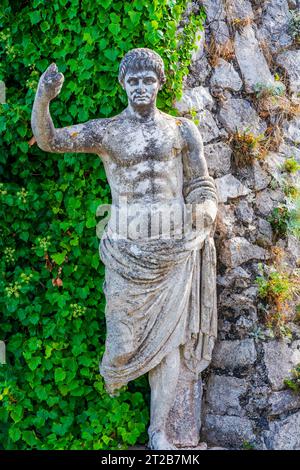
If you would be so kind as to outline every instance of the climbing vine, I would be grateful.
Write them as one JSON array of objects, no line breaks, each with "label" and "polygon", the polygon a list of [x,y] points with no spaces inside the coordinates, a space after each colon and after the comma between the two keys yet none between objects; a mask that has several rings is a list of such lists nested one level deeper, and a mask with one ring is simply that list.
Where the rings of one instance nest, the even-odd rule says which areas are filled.
[{"label": "climbing vine", "polygon": [[168,80],[157,104],[162,109],[171,113],[174,99],[180,96],[183,76],[187,74],[196,34],[201,28],[204,16],[201,10],[178,29],[187,2],[182,0],[135,0],[129,1],[95,0],[52,0],[15,1],[2,0],[0,14],[0,78],[6,85],[6,104],[0,104],[1,243],[1,266],[0,301],[1,305],[0,338],[6,344],[6,364],[0,365],[0,449],[113,449],[146,442],[148,419],[148,386],[145,377],[133,382],[115,399],[108,397],[98,370],[98,364],[104,349],[105,329],[103,284],[104,270],[99,258],[96,231],[96,208],[100,203],[110,203],[110,193],[101,160],[93,155],[50,154],[40,151],[32,138],[30,115],[39,77],[52,61],[66,77],[61,94],[51,105],[51,112],[56,126],[60,127],[99,117],[113,116],[125,107],[126,97],[117,82],[118,65],[121,58],[130,48],[146,46],[160,53],[164,60]]}]

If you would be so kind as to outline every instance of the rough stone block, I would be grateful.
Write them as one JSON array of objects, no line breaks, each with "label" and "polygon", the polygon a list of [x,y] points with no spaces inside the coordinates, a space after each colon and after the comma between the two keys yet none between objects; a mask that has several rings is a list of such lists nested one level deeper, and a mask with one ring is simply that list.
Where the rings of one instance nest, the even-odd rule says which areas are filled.
[{"label": "rough stone block", "polygon": [[230,267],[236,267],[247,261],[252,259],[261,260],[266,260],[269,256],[266,250],[256,245],[251,244],[249,241],[242,237],[235,237],[224,242],[221,250],[220,251],[220,259],[225,266]]},{"label": "rough stone block", "polygon": [[207,88],[203,87],[204,86],[200,86],[194,88],[185,90],[180,100],[175,103],[176,108],[182,115],[187,114],[192,110],[196,112],[202,111],[206,108],[210,109],[213,105],[213,99],[210,94]]},{"label": "rough stone block", "polygon": [[216,375],[212,375],[207,384],[206,397],[205,399],[209,413],[220,415],[228,415],[243,416],[244,412],[239,401],[239,397],[247,392],[247,384],[246,380],[233,377],[222,376]]},{"label": "rough stone block", "polygon": [[280,390],[284,388],[284,379],[291,377],[291,371],[300,361],[300,341],[295,341],[290,345],[285,342],[275,340],[263,344],[264,352],[264,360],[266,367],[268,378],[274,390]]},{"label": "rough stone block", "polygon": [[202,137],[203,143],[207,143],[217,138],[221,135],[221,133],[210,111],[206,110],[202,110],[204,111],[200,111],[197,115],[197,118],[199,122],[197,126],[199,130]]},{"label": "rough stone block", "polygon": [[210,175],[214,177],[219,177],[224,175],[230,172],[232,150],[228,144],[221,142],[210,144],[204,146],[204,153],[207,163]]},{"label": "rough stone block", "polygon": [[287,418],[283,420],[271,422],[270,424],[269,431],[266,431],[264,434],[265,441],[268,449],[277,450],[300,450],[300,411],[291,415]]},{"label": "rough stone block", "polygon": [[236,178],[232,174],[228,174],[224,176],[215,180],[218,196],[219,202],[226,202],[230,199],[235,199],[242,196],[248,195],[251,191]]},{"label": "rough stone block", "polygon": [[211,445],[216,445],[234,448],[242,447],[245,441],[250,442],[255,441],[255,437],[253,424],[249,419],[232,416],[218,416],[209,414],[205,416],[204,427],[202,432],[203,440],[207,442]]},{"label": "rough stone block", "polygon": [[239,132],[242,133],[242,132],[251,133],[257,136],[264,133],[267,127],[266,123],[263,121],[261,119],[251,105],[247,100],[233,98],[229,99],[222,104],[219,114],[219,120],[224,126],[227,131],[231,133]]},{"label": "rough stone block", "polygon": [[300,408],[300,395],[290,390],[284,390],[282,391],[273,392],[269,398],[269,403],[271,407],[270,415],[279,415],[286,412]]},{"label": "rough stone block", "polygon": [[222,341],[217,342],[213,354],[212,365],[216,368],[232,370],[243,367],[253,365],[257,359],[257,355],[253,338],[244,340]]},{"label": "rough stone block", "polygon": [[274,85],[274,79],[270,71],[266,60],[260,48],[253,29],[250,25],[244,28],[241,32],[236,32],[235,37],[235,51],[237,60],[244,80],[246,91],[251,92],[255,91],[255,87],[258,83],[266,85]]},{"label": "rough stone block", "polygon": [[224,89],[227,89],[235,91],[239,91],[243,84],[238,72],[234,69],[233,65],[225,61],[224,59],[220,58],[212,76],[210,83],[211,87],[216,87]]}]

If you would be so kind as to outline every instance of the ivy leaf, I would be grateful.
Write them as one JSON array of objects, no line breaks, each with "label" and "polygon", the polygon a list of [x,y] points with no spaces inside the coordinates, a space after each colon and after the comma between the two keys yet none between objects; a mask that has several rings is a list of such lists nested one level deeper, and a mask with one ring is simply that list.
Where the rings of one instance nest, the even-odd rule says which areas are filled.
[{"label": "ivy leaf", "polygon": [[45,387],[43,386],[38,386],[37,388],[36,386],[35,392],[37,396],[40,400],[46,400],[48,396],[48,394]]},{"label": "ivy leaf", "polygon": [[30,13],[29,14],[30,20],[32,25],[37,24],[41,19],[41,15],[39,10],[36,10]]},{"label": "ivy leaf", "polygon": [[55,382],[57,383],[61,382],[65,379],[66,375],[66,373],[62,368],[58,368],[55,370],[54,379],[55,377]]},{"label": "ivy leaf", "polygon": [[54,260],[56,264],[61,265],[65,260],[65,259],[67,252],[65,249],[62,253],[56,253],[51,255],[52,259]]},{"label": "ivy leaf", "polygon": [[110,18],[113,24],[114,23],[119,23],[121,19],[120,16],[113,12],[113,13],[110,14]]},{"label": "ivy leaf", "polygon": [[111,4],[113,0],[101,0],[101,6],[105,8],[106,9],[108,9]]},{"label": "ivy leaf", "polygon": [[113,35],[118,35],[121,30],[121,29],[120,25],[115,23],[110,23],[112,24],[108,25],[108,29],[112,32]]},{"label": "ivy leaf", "polygon": [[34,432],[35,431],[23,431],[22,434],[22,436],[25,442],[31,447],[35,446],[38,442],[38,440]]},{"label": "ivy leaf", "polygon": [[33,357],[27,361],[28,367],[33,371],[37,369],[37,368],[41,363],[41,357],[37,356],[38,357]]},{"label": "ivy leaf", "polygon": [[40,26],[42,32],[46,32],[49,28],[50,30],[50,26],[48,22],[47,21],[43,21]]},{"label": "ivy leaf", "polygon": [[113,62],[117,59],[119,53],[120,52],[116,49],[109,48],[104,51],[104,56]]},{"label": "ivy leaf", "polygon": [[134,25],[137,25],[139,22],[141,17],[141,13],[133,11],[130,11],[128,12],[130,19]]},{"label": "ivy leaf", "polygon": [[20,422],[23,416],[23,407],[20,405],[16,405],[10,415],[15,423]]},{"label": "ivy leaf", "polygon": [[14,442],[17,442],[21,437],[21,433],[19,428],[15,426],[11,426],[9,429],[9,435],[10,439]]}]

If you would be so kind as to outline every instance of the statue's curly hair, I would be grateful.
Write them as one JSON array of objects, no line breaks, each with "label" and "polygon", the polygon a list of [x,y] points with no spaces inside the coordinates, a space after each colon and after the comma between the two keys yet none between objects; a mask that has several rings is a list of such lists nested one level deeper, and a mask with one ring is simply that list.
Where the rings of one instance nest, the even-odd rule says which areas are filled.
[{"label": "statue's curly hair", "polygon": [[142,69],[153,70],[157,74],[161,87],[166,81],[164,69],[164,64],[161,56],[152,50],[147,48],[135,48],[126,53],[121,62],[119,68],[119,73],[118,78],[119,82],[123,85],[125,76],[128,70],[134,71],[138,71]]}]

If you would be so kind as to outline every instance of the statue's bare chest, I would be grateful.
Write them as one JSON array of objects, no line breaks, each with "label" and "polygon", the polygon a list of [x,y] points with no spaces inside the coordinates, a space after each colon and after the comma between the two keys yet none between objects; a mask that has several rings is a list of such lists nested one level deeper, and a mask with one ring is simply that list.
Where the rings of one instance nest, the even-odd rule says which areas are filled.
[{"label": "statue's bare chest", "polygon": [[161,161],[169,160],[181,150],[181,144],[179,131],[175,123],[171,122],[146,123],[134,123],[126,122],[116,123],[107,129],[102,144],[104,149],[111,159],[119,166],[131,166],[148,160]]}]

